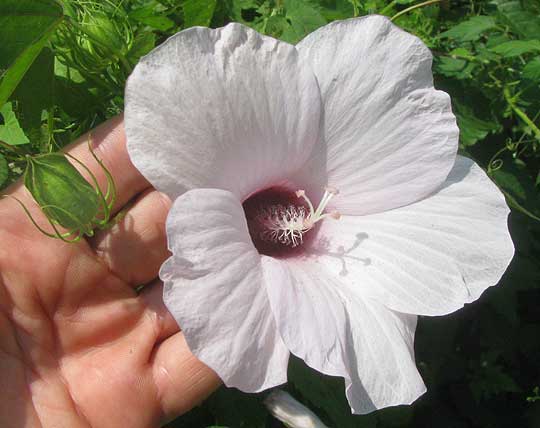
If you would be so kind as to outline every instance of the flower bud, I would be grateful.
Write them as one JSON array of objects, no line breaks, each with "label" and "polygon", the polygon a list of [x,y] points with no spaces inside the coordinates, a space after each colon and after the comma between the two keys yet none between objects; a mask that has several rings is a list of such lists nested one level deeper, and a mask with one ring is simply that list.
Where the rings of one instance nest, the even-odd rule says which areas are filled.
[{"label": "flower bud", "polygon": [[92,234],[93,222],[100,210],[101,204],[99,193],[84,178],[81,174],[68,160],[64,154],[58,153],[51,153],[33,157],[27,156],[27,165],[24,176],[24,184],[47,217],[53,222],[69,230],[75,230],[81,233]]},{"label": "flower bud", "polygon": [[[129,28],[121,15],[115,20],[110,17],[105,11],[96,10],[85,13],[81,25],[87,38],[85,47],[90,51],[105,56],[110,55],[111,52],[123,55],[127,53],[132,36]],[[109,50],[103,51],[103,48]]]}]

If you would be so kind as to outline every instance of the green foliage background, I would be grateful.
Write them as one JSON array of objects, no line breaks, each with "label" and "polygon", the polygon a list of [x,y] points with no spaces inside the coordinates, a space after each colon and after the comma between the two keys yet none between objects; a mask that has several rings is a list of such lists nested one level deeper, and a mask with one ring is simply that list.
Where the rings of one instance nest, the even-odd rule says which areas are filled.
[{"label": "green foliage background", "polygon": [[[385,427],[540,427],[540,4],[537,0],[434,0],[422,3],[409,0],[125,0],[1,0],[0,5],[0,189],[20,177],[24,165],[17,161],[18,155],[44,153],[58,149],[101,122],[122,111],[125,80],[140,57],[181,29],[196,25],[219,27],[231,21],[241,22],[267,34],[295,43],[313,30],[333,20],[374,13],[388,15],[398,25],[421,38],[433,50],[435,86],[450,93],[461,132],[460,152],[475,159],[500,187],[512,209],[510,225],[517,253],[500,285],[489,290],[477,302],[450,316],[420,319],[416,341],[417,363],[429,389],[427,394],[411,406],[388,409],[365,416],[351,416],[344,397],[342,380],[320,376],[295,359],[291,363],[287,389],[321,416],[331,428]],[[264,394],[250,395],[222,388],[200,407],[170,423],[168,427],[281,427],[280,423],[270,417],[261,403]]]}]

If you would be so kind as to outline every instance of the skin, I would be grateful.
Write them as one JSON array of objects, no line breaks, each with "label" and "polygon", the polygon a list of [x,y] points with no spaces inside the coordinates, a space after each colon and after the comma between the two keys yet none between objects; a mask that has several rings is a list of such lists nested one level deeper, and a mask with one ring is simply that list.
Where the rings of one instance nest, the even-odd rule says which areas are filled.
[{"label": "skin", "polygon": [[[4,428],[41,427],[45,428],[114,427],[146,428],[160,426],[198,404],[220,384],[217,375],[191,354],[177,325],[165,308],[161,298],[162,284],[156,279],[160,265],[168,256],[164,223],[171,203],[166,197],[154,190],[130,162],[127,152],[122,118],[116,118],[93,131],[91,137],[95,152],[111,172],[118,187],[117,213],[121,208],[125,215],[118,224],[76,244],[69,244],[44,236],[37,231],[14,200],[7,198],[0,200],[0,357],[0,425]],[[66,149],[90,168],[104,189],[106,177],[89,155],[86,136]],[[28,193],[19,182],[6,191],[22,200],[42,227],[51,229]],[[134,290],[144,284],[142,293]]]}]

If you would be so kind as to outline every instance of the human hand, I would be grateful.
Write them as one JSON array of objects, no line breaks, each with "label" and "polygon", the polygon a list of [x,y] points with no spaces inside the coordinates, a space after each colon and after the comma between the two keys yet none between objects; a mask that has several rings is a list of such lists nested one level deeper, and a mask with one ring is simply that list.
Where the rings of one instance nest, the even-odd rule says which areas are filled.
[{"label": "human hand", "polygon": [[[116,213],[135,197],[135,203],[127,208],[125,217],[113,228],[97,232],[95,237],[72,245],[41,235],[12,198],[0,200],[0,378],[0,425],[4,428],[39,427],[96,428],[119,427],[142,428],[155,427],[193,407],[219,385],[218,377],[190,353],[183,336],[161,300],[162,286],[156,279],[160,264],[168,257],[164,223],[171,202],[153,189],[132,165],[127,154],[122,118],[118,118],[106,123],[92,132],[93,147],[113,176],[117,187]],[[86,135],[67,149],[93,171],[103,189],[106,183],[105,176],[88,151]],[[39,224],[46,228],[48,224],[27,191],[18,182],[6,192],[23,201]],[[141,284],[147,284],[139,295],[134,289]]]}]

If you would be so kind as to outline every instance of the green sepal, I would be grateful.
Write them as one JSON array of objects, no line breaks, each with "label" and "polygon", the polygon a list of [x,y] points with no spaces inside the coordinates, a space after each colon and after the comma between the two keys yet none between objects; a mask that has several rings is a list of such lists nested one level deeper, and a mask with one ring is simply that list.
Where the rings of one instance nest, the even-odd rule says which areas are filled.
[{"label": "green sepal", "polygon": [[45,214],[50,220],[69,230],[78,230],[85,234],[91,234],[94,220],[99,213],[101,200],[98,193],[84,178],[81,174],[68,160],[64,154],[58,153],[51,153],[32,157],[28,156],[24,180],[25,185]]}]

